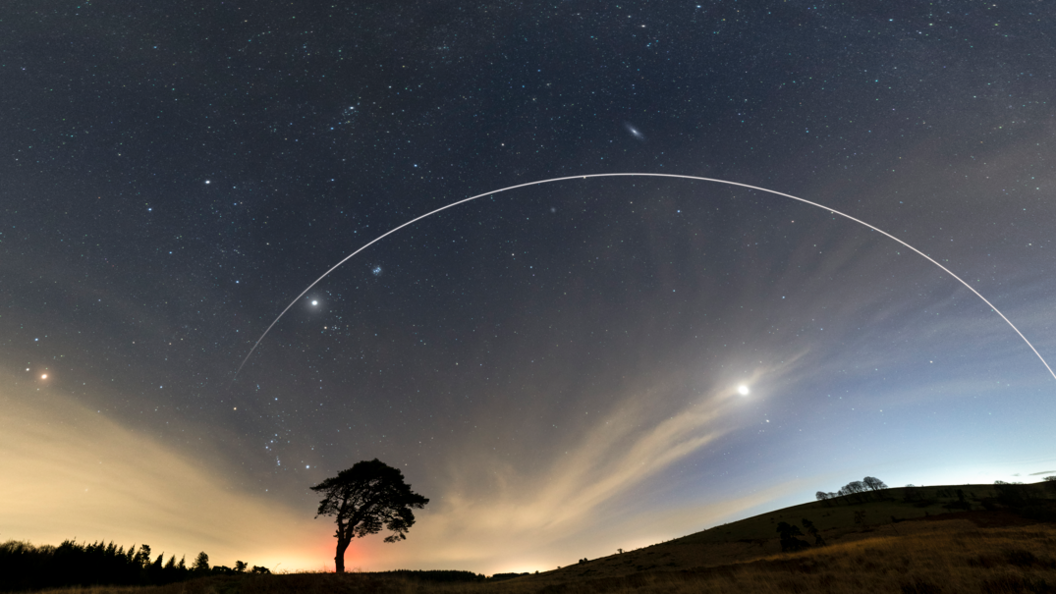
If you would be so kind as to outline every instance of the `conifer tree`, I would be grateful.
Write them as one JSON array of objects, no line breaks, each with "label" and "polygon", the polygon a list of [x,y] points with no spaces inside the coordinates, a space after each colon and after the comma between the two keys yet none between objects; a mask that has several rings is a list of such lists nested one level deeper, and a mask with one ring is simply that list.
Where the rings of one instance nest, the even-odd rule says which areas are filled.
[{"label": "conifer tree", "polygon": [[198,554],[195,561],[192,569],[197,573],[206,573],[210,571],[209,556],[203,551]]}]

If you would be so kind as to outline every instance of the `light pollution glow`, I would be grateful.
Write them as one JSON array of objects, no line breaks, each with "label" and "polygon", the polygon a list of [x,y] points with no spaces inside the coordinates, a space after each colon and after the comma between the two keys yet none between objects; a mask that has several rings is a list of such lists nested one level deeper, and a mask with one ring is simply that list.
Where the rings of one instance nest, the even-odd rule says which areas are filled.
[{"label": "light pollution glow", "polygon": [[[474,448],[457,453],[446,473],[449,487],[421,512],[407,542],[383,545],[380,536],[356,541],[346,556],[348,567],[359,571],[404,568],[468,569],[483,572],[547,570],[584,555],[592,557],[612,554],[614,546],[631,550],[732,519],[799,502],[815,487],[844,479],[836,473],[782,480],[765,489],[701,502],[692,497],[664,508],[635,514],[635,506],[650,493],[649,480],[733,429],[742,386],[701,398],[675,414],[656,419],[647,409],[667,389],[660,384],[626,399],[569,445],[565,455],[528,473]],[[332,527],[328,519],[314,520],[310,493],[302,509],[277,503],[241,487],[242,471],[169,448],[49,389],[8,376],[0,400],[6,413],[0,420],[0,474],[9,478],[0,485],[0,521],[6,537],[55,544],[67,538],[112,540],[121,545],[149,543],[155,552],[191,559],[200,550],[206,551],[214,564],[233,565],[236,559],[282,571],[333,569]],[[962,468],[948,478],[963,483],[965,475],[989,483],[996,469],[982,461],[971,469]],[[794,366],[794,357],[787,368],[758,370],[750,381],[761,384],[781,380]]]},{"label": "light pollution glow", "polygon": [[[0,486],[0,521],[6,536],[25,539],[31,534],[34,544],[56,544],[68,538],[113,541],[122,546],[148,543],[155,553],[191,559],[202,549],[209,554],[212,563],[233,566],[236,559],[282,571],[333,569],[332,527],[328,519],[312,520],[312,508],[294,509],[242,491],[237,468],[218,469],[213,461],[196,459],[127,428],[71,400],[8,375],[0,400],[6,414],[0,418],[0,474],[7,478]],[[612,525],[590,539],[623,538],[629,548],[650,544],[683,525],[679,517],[688,511],[702,520],[722,518],[767,501],[787,485],[750,497],[619,521],[611,509],[601,517],[595,513],[651,476],[723,434],[719,420],[730,405],[729,392],[707,399],[641,434],[633,434],[644,405],[631,400],[577,444],[576,449],[549,470],[545,479],[520,475],[510,467],[492,466],[488,471],[494,491],[486,501],[470,494],[480,478],[452,466],[451,474],[462,478],[430,508],[418,513],[419,521],[407,542],[391,546],[370,540],[354,542],[346,556],[350,567],[373,570],[407,566],[474,569],[489,572],[549,568],[585,545],[571,536],[600,520]],[[453,546],[434,547],[443,540]]]}]

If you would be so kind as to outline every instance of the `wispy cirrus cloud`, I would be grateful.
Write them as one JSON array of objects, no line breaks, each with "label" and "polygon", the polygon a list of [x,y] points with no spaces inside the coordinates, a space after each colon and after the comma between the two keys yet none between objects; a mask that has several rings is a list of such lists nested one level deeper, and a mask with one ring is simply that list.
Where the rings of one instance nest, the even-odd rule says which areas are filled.
[{"label": "wispy cirrus cloud", "polygon": [[[488,572],[536,569],[564,564],[574,557],[654,542],[647,540],[674,536],[658,529],[659,525],[674,530],[709,519],[717,521],[776,497],[774,493],[756,493],[733,500],[711,501],[692,506],[692,511],[656,505],[641,493],[653,491],[648,482],[736,428],[732,413],[740,404],[735,385],[692,400],[673,414],[657,415],[653,409],[664,388],[657,388],[655,394],[626,394],[615,400],[620,403],[557,450],[546,452],[551,458],[527,468],[505,462],[501,454],[465,449],[461,455],[453,455],[446,489],[418,514],[419,521],[408,540],[393,548],[364,542],[367,565],[389,566],[408,557],[425,566],[444,568],[471,568]],[[760,370],[752,377],[757,378],[779,370]],[[442,549],[432,543],[446,542]]]}]

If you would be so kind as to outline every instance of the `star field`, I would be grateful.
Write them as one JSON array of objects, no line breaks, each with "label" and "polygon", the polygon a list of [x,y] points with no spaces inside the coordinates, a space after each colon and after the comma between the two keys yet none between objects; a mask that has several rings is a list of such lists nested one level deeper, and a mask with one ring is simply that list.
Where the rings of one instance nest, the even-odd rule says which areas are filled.
[{"label": "star field", "polygon": [[[0,399],[11,412],[0,427],[0,475],[17,477],[0,490],[0,531],[6,537],[55,544],[73,536],[143,542],[191,556],[205,548],[217,563],[250,562],[314,570],[332,559],[332,529],[317,519],[311,486],[359,461],[375,458],[402,469],[413,489],[432,499],[404,544],[353,543],[349,568],[453,568],[487,572],[543,569],[675,537],[788,504],[867,474],[891,484],[1010,480],[1056,469],[1050,420],[1056,382],[1022,338],[963,285],[903,246],[833,213],[767,193],[715,183],[644,177],[575,179],[496,193],[501,188],[555,177],[627,172],[682,174],[728,180],[787,193],[853,216],[910,243],[974,287],[1011,320],[1046,360],[1056,360],[1055,146],[1053,18],[1041,4],[938,2],[928,4],[555,2],[393,3],[18,2],[0,14]],[[445,205],[485,192],[495,193],[424,219],[373,244],[293,300],[343,258],[391,229]],[[253,550],[232,534],[254,533]]]}]

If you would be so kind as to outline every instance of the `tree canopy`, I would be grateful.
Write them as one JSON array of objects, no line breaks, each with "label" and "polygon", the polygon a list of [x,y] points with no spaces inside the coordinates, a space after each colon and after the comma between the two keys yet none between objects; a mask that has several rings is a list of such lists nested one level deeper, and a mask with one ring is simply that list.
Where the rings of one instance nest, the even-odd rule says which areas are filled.
[{"label": "tree canopy", "polygon": [[879,479],[874,477],[866,476],[862,481],[870,490],[877,491],[889,488],[884,482]]},{"label": "tree canopy", "polygon": [[856,501],[862,502],[868,498],[871,492],[876,492],[888,489],[888,486],[882,481],[875,477],[866,476],[862,481],[853,481],[844,486],[837,493],[818,491],[816,494],[816,500],[824,502],[825,506],[834,505],[836,498],[842,498],[849,497]]},{"label": "tree canopy", "polygon": [[337,527],[335,535],[337,542],[335,565],[337,573],[344,573],[344,554],[353,539],[380,532],[383,528],[391,532],[384,542],[394,542],[406,539],[406,532],[416,522],[411,508],[422,509],[430,500],[412,491],[399,470],[375,459],[371,461],[362,461],[315,486],[310,489],[325,495],[320,502],[316,517],[323,516],[335,516]]},{"label": "tree canopy", "polygon": [[[186,559],[176,560],[172,553],[166,560],[163,554],[154,558],[148,545],[121,547],[112,542],[79,543],[73,540],[67,540],[58,546],[45,545],[37,546],[18,541],[0,542],[0,592],[63,588],[84,588],[97,585],[132,586],[165,585],[206,575],[231,573],[229,569],[222,566],[210,568],[207,555],[203,552],[198,555],[193,568],[187,567]],[[253,568],[268,573],[267,567]]]}]

